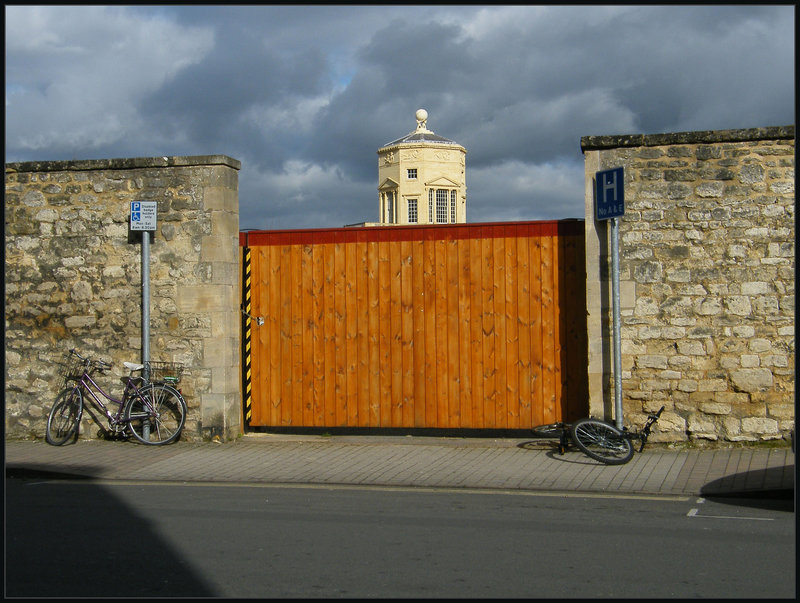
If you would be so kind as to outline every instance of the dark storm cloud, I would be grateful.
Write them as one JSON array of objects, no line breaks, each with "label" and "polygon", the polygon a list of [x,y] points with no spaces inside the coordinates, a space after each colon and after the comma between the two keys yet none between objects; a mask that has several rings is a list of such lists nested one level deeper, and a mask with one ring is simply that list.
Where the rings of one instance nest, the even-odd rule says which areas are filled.
[{"label": "dark storm cloud", "polygon": [[[276,127],[270,131],[263,131],[241,120],[248,111],[257,112],[263,108],[284,106],[299,98],[323,94],[328,87],[326,59],[318,49],[301,49],[281,56],[260,46],[257,41],[247,44],[224,37],[217,43],[225,49],[225,53],[214,53],[202,63],[187,68],[170,82],[142,101],[142,113],[148,117],[154,129],[174,139],[183,139],[184,144],[193,148],[216,148],[229,154],[252,151],[265,162],[282,160],[286,151],[294,146],[298,139],[293,130]],[[240,56],[240,60],[231,61],[231,56]],[[226,47],[229,42],[238,48]]]},{"label": "dark storm cloud", "polygon": [[141,156],[227,154],[243,162],[239,176],[241,228],[289,228],[334,226],[377,219],[377,148],[415,129],[414,110],[428,109],[430,129],[467,147],[468,220],[473,221],[582,217],[583,207],[583,159],[579,148],[581,136],[755,127],[794,124],[794,6],[651,6],[201,6],[167,5],[126,7],[14,6],[6,8],[6,161]]}]

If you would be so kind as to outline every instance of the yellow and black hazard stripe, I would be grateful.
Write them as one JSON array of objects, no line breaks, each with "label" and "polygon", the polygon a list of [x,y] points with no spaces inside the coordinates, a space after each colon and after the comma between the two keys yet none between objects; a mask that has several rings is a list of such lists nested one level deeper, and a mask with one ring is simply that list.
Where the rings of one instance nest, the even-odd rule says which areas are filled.
[{"label": "yellow and black hazard stripe", "polygon": [[243,410],[244,428],[248,427],[252,417],[252,413],[251,354],[251,335],[252,321],[250,313],[251,309],[251,248],[246,246],[242,249],[243,259],[243,308],[242,341],[243,345],[242,350],[243,381],[242,385],[243,399]]}]

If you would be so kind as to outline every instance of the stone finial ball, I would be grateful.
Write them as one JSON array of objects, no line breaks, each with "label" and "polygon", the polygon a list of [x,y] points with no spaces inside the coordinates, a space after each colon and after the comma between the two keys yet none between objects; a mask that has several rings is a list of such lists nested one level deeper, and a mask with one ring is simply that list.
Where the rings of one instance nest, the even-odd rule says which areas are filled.
[{"label": "stone finial ball", "polygon": [[427,120],[428,116],[428,114],[426,110],[422,109],[418,109],[415,114],[418,121],[423,121]]}]

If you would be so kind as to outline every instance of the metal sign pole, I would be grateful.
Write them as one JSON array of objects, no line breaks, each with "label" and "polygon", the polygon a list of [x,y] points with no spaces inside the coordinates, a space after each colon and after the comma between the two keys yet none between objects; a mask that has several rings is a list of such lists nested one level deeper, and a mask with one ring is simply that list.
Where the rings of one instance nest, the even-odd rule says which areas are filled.
[{"label": "metal sign pole", "polygon": [[[142,364],[148,364],[150,359],[150,236],[157,228],[157,201],[132,201],[130,207],[130,230],[142,233],[141,267],[142,273]],[[150,378],[145,367],[145,378]]]},{"label": "metal sign pole", "polygon": [[622,391],[621,350],[621,327],[620,304],[620,280],[619,257],[619,218],[615,217],[611,221],[612,269],[613,328],[613,336],[614,358],[613,366],[614,372],[615,415],[616,428],[623,429]]},{"label": "metal sign pole", "polygon": [[[145,379],[149,379],[150,376],[148,368],[150,359],[150,335],[149,331],[150,317],[150,232],[146,230],[142,232],[142,351],[142,364],[146,366],[143,370]],[[146,419],[142,421],[142,435],[145,440],[149,440],[150,432],[150,421]]]},{"label": "metal sign pole", "polygon": [[142,231],[142,249],[141,253],[142,261],[141,265],[142,275],[142,363],[145,364],[150,361],[150,335],[149,331],[150,319],[150,231]]},{"label": "metal sign pole", "polygon": [[614,389],[615,399],[614,410],[616,426],[621,430],[623,425],[622,394],[620,294],[619,245],[619,220],[625,213],[624,190],[624,167],[596,172],[595,190],[596,198],[595,216],[598,221],[611,220],[611,240],[613,339],[613,355]]}]

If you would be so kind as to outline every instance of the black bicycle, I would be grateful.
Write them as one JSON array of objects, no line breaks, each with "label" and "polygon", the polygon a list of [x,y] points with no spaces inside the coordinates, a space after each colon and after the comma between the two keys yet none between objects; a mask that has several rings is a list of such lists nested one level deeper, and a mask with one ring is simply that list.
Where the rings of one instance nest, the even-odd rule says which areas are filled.
[{"label": "black bicycle", "polygon": [[537,426],[532,431],[537,437],[559,439],[558,452],[563,455],[572,443],[589,457],[608,465],[621,465],[630,461],[634,452],[633,440],[641,441],[637,452],[642,452],[653,427],[665,409],[663,405],[658,412],[649,414],[646,422],[640,431],[628,431],[627,426],[620,430],[610,423],[592,418],[585,418],[571,424],[560,422]]}]

